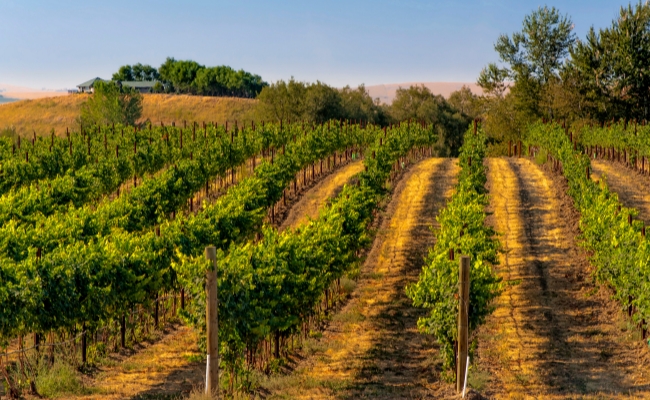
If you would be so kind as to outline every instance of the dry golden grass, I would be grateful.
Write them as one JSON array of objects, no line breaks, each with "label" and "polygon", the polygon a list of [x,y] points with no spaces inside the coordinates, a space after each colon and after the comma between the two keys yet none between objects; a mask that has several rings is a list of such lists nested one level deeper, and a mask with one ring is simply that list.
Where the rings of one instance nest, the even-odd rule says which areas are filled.
[{"label": "dry golden grass", "polygon": [[350,181],[353,176],[361,172],[364,168],[364,164],[358,160],[343,167],[326,178],[311,189],[291,208],[287,217],[280,227],[280,231],[289,228],[294,229],[301,225],[306,223],[310,218],[313,219],[317,218],[319,212],[327,203],[332,198],[342,190],[344,185]]},{"label": "dry golden grass", "polygon": [[[168,124],[174,121],[180,124],[183,120],[200,122],[207,121],[222,123],[226,121],[238,121],[251,120],[257,101],[252,99],[156,94],[144,95],[142,121],[149,120],[156,124],[162,122]],[[80,94],[49,98],[17,101],[0,106],[0,130],[13,127],[22,135],[28,135],[35,131],[39,135],[49,134],[53,128],[59,134],[77,126],[76,120],[79,115],[81,105],[89,96]]]},{"label": "dry golden grass", "polygon": [[180,123],[184,120],[189,122],[194,121],[200,122],[209,121],[221,123],[238,120],[242,121],[251,119],[258,100],[224,97],[209,97],[182,95],[151,94],[144,96],[143,113],[143,120],[150,120],[158,125],[161,121],[167,124],[173,121]]},{"label": "dry golden grass", "polygon": [[632,207],[639,211],[638,218],[646,222],[650,222],[650,195],[648,181],[641,178],[635,173],[626,168],[623,164],[618,164],[604,160],[591,160],[591,165],[594,172],[590,175],[594,181],[600,181],[603,176],[606,177],[606,182],[611,191],[616,192],[623,204],[627,207]]},{"label": "dry golden grass", "polygon": [[[495,310],[478,332],[478,361],[474,364],[483,374],[484,395],[491,399],[525,399],[532,398],[555,399],[579,398],[583,399],[650,398],[650,374],[647,369],[649,353],[640,339],[639,330],[621,318],[622,313],[605,290],[598,290],[589,277],[591,270],[585,255],[578,250],[576,237],[578,233],[577,216],[571,213],[572,201],[566,194],[566,188],[558,185],[565,179],[554,180],[543,169],[527,159],[507,158],[487,159],[491,206],[488,221],[501,234],[500,239],[504,251],[496,270],[507,284],[504,293],[494,302]],[[633,330],[639,337],[630,336]]]},{"label": "dry golden grass", "polygon": [[453,159],[434,158],[422,161],[409,170],[397,185],[394,196],[386,210],[387,217],[379,229],[375,243],[362,268],[362,276],[352,297],[340,313],[336,314],[318,342],[310,342],[305,349],[303,361],[298,364],[292,374],[275,377],[263,382],[262,387],[270,392],[269,399],[330,399],[334,398],[377,399],[429,398],[428,393],[439,399],[449,392],[450,386],[440,382],[431,362],[438,358],[436,349],[425,335],[420,334],[417,329],[417,320],[423,310],[414,309],[404,291],[405,285],[418,279],[424,256],[433,239],[433,234],[429,227],[437,224],[435,216],[452,194],[459,168]]},{"label": "dry golden grass", "polygon": [[[188,327],[182,326],[176,331],[172,331],[157,342],[112,366],[102,366],[95,377],[87,381],[91,394],[65,397],[69,399],[82,400],[151,399],[167,399],[178,398],[193,391],[197,392],[204,381],[205,364],[199,352],[196,333]],[[195,399],[201,399],[195,392]]]}]

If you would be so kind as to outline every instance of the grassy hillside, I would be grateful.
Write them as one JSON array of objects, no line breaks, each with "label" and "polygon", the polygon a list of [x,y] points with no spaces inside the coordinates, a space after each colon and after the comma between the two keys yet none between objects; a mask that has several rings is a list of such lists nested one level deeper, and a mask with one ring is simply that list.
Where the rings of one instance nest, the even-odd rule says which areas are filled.
[{"label": "grassy hillside", "polygon": [[[249,99],[177,95],[149,94],[144,96],[142,120],[149,120],[156,124],[162,122],[168,124],[174,121],[180,124],[183,120],[200,122],[209,121],[221,123],[237,120],[241,121],[246,119],[250,120],[257,101]],[[20,135],[28,135],[34,131],[39,135],[49,134],[52,128],[59,134],[65,133],[66,127],[73,128],[77,127],[76,119],[79,115],[81,104],[87,99],[87,95],[70,95],[60,97],[18,101],[0,106],[0,130],[13,127]]]}]

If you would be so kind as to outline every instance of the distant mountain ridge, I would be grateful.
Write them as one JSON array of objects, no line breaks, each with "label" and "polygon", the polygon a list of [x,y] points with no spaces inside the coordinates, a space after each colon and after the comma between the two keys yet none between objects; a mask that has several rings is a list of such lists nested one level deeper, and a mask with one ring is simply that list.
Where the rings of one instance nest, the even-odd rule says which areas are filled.
[{"label": "distant mountain ridge", "polygon": [[[482,89],[475,83],[471,82],[408,82],[404,83],[396,83],[365,86],[371,98],[379,98],[382,103],[387,104],[391,104],[395,97],[397,89],[402,88],[407,88],[413,85],[423,85],[428,88],[435,94],[441,95],[448,98],[451,93],[460,89],[464,86],[468,86],[472,92],[478,95],[483,93]],[[47,97],[54,97],[67,95],[67,91],[41,90],[0,83],[0,95],[6,99],[16,99],[20,100],[29,99],[37,99]]]},{"label": "distant mountain ridge", "polygon": [[402,88],[408,88],[415,85],[422,85],[428,88],[435,94],[445,96],[443,97],[448,98],[452,92],[459,90],[464,86],[468,86],[474,94],[481,95],[483,92],[481,88],[475,83],[471,82],[410,82],[406,83],[385,84],[366,86],[366,89],[372,98],[379,98],[382,103],[387,104],[391,104],[395,97],[397,89]]}]

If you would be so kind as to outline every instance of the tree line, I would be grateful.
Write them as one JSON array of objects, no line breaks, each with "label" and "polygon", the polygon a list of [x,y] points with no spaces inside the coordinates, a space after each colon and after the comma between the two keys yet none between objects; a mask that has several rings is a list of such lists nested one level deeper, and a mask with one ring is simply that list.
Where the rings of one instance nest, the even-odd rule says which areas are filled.
[{"label": "tree line", "polygon": [[408,120],[429,122],[435,126],[439,134],[438,152],[443,155],[456,155],[461,145],[463,133],[471,121],[471,117],[442,96],[433,94],[429,89],[423,86],[414,86],[398,89],[393,104],[381,104],[378,99],[372,99],[363,84],[354,89],[349,86],[339,89],[319,81],[311,83],[297,81],[293,78],[287,81],[281,80],[262,89],[258,97],[257,118],[263,120],[283,121],[298,120],[320,123],[330,120],[350,120],[386,126]]},{"label": "tree line", "polygon": [[[250,118],[258,122],[265,121],[302,121],[319,124],[331,120],[347,120],[386,126],[409,120],[431,123],[438,132],[439,142],[437,146],[438,153],[442,155],[456,155],[462,143],[462,134],[471,120],[472,110],[457,99],[467,96],[472,102],[475,97],[467,88],[453,94],[449,101],[442,96],[433,94],[429,89],[423,86],[414,86],[398,89],[393,104],[380,104],[379,99],[372,99],[363,84],[355,89],[349,86],[339,89],[318,81],[314,83],[300,82],[293,79],[281,81],[263,87],[257,97],[258,103]],[[117,123],[128,125],[137,125],[142,113],[142,95],[132,88],[112,82],[97,81],[94,87],[94,93],[82,106],[78,122],[86,126],[97,124],[103,125]],[[122,68],[119,76],[113,75],[114,81],[138,78],[143,80],[155,75],[151,69],[138,67],[129,69]],[[181,92],[186,89],[176,86]],[[182,67],[179,71],[188,69]]]},{"label": "tree line", "polygon": [[260,76],[241,70],[236,70],[228,66],[207,67],[191,60],[178,60],[168,57],[164,63],[157,69],[149,65],[138,64],[121,66],[117,72],[112,75],[112,81],[156,81],[153,91],[157,93],[170,93],[189,94],[209,96],[226,96],[250,98],[256,97],[264,87],[268,85]]},{"label": "tree line", "polygon": [[477,82],[484,90],[484,97],[464,98],[470,115],[485,117],[485,130],[490,134],[494,145],[502,151],[509,140],[518,140],[528,125],[540,118],[562,120],[577,127],[587,124],[602,123],[614,119],[645,120],[650,117],[650,5],[641,2],[622,7],[610,26],[597,30],[593,26],[583,40],[577,37],[571,17],[552,7],[540,7],[524,17],[521,31],[500,35],[494,46],[500,63],[489,63],[480,73]]}]

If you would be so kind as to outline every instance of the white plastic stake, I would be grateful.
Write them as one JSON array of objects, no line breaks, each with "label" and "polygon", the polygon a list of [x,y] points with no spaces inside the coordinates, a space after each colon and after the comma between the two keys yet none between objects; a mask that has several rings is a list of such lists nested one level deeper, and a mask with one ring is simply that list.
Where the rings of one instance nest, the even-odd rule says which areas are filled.
[{"label": "white plastic stake", "polygon": [[206,361],[206,370],[205,389],[205,393],[208,394],[208,384],[210,365],[210,356],[211,355],[207,354]]},{"label": "white plastic stake", "polygon": [[467,384],[468,368],[469,368],[470,358],[468,354],[467,358],[465,374],[464,385],[463,384],[462,398],[466,397],[465,396]]}]

